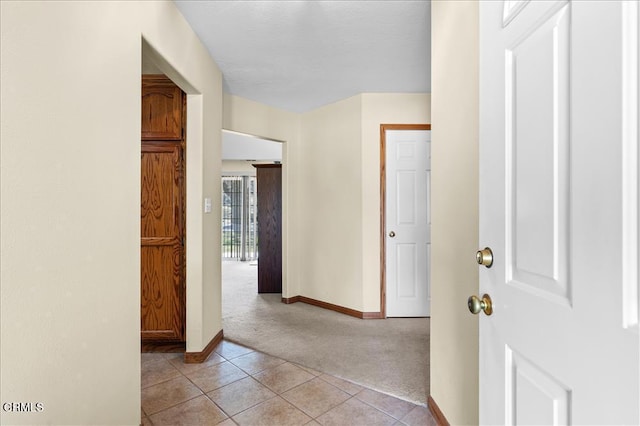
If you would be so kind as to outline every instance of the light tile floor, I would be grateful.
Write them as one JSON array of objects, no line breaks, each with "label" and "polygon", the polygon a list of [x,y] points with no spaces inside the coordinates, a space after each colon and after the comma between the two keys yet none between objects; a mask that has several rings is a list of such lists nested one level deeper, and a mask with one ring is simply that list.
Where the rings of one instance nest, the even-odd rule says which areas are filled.
[{"label": "light tile floor", "polygon": [[275,426],[296,425],[428,425],[437,425],[428,408],[368,389],[353,383],[279,359],[224,340],[205,362],[200,364],[183,364],[183,354],[142,353],[142,425],[271,425]]}]

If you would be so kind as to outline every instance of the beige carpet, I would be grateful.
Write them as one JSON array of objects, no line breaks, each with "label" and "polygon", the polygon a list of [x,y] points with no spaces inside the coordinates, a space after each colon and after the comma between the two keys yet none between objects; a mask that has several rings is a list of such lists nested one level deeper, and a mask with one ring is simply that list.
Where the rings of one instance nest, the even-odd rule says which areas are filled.
[{"label": "beige carpet", "polygon": [[286,305],[281,302],[281,294],[257,294],[257,267],[254,262],[223,261],[223,328],[226,339],[319,371],[330,374],[421,405],[426,405],[429,388],[429,318],[395,318],[383,320],[363,320],[302,303]]}]

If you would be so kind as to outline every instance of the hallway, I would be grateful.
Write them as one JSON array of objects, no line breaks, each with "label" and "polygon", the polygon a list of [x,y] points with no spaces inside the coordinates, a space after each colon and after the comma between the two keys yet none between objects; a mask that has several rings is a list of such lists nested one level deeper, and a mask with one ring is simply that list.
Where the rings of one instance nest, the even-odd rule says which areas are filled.
[{"label": "hallway", "polygon": [[395,318],[384,320],[363,320],[302,303],[282,304],[280,294],[257,294],[257,262],[243,262],[228,260],[223,262],[223,326],[225,338],[203,364],[184,364],[182,354],[162,353],[142,353],[142,425],[297,425],[310,424],[333,425],[436,425],[426,405],[429,382],[428,372],[429,318]]},{"label": "hallway", "polygon": [[391,318],[384,320],[364,320],[300,302],[288,305],[281,303],[281,294],[257,294],[257,267],[255,262],[224,261],[222,265],[223,285],[222,295],[224,335],[226,339],[280,358],[339,377],[372,389],[421,405],[426,405],[429,392],[429,365],[430,318]]}]

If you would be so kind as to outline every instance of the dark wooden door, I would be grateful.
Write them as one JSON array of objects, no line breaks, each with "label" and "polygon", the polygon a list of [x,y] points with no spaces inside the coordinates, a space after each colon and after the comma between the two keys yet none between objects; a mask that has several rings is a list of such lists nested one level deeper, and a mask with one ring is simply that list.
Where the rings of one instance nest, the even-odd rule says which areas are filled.
[{"label": "dark wooden door", "polygon": [[267,164],[265,165],[254,165],[257,169],[257,210],[258,232],[258,293],[282,293],[282,226],[281,165]]},{"label": "dark wooden door", "polygon": [[[170,91],[172,83],[165,78],[143,76],[142,95],[141,198],[141,337],[144,342],[183,342],[185,338],[186,303],[185,298],[185,219],[184,138],[175,139],[176,135],[183,136],[184,95],[175,85]],[[170,103],[175,108],[180,108],[179,113],[166,107]],[[176,128],[176,116],[181,118]],[[180,97],[179,103],[173,98]],[[172,93],[170,98],[164,93]],[[158,87],[164,90],[158,93]],[[155,139],[151,139],[149,135],[154,135]]]}]

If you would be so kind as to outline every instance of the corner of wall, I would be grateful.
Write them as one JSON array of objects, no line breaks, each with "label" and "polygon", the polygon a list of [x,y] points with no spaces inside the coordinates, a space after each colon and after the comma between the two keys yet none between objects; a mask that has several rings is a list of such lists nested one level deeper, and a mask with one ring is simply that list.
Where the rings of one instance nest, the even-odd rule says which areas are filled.
[{"label": "corner of wall", "polygon": [[[221,118],[221,74],[173,2],[38,2],[2,2],[2,85],[16,90],[2,90],[2,205],[2,280],[2,322],[2,402],[41,402],[45,409],[39,412],[0,412],[2,424],[137,424],[140,420],[140,89],[142,39],[143,35],[191,85],[204,94],[202,132],[204,159],[200,159],[202,173],[196,174],[198,191],[193,197],[197,208],[204,194],[217,194],[207,173],[214,173]],[[203,295],[203,314],[197,319],[196,332],[203,336],[221,324],[221,312],[208,292],[217,284],[215,265],[195,265]],[[216,218],[202,218],[205,244],[191,249],[200,253],[204,263],[216,261]],[[47,208],[46,215],[31,205],[36,200]],[[47,72],[33,65],[33,57],[46,66]]]},{"label": "corner of wall", "polygon": [[478,270],[473,258],[478,242],[478,187],[469,183],[478,182],[478,119],[479,115],[478,80],[478,2],[462,1],[434,1],[432,5],[432,130],[432,266],[431,373],[431,394],[446,418],[453,424],[477,424],[479,395],[478,382],[478,318],[469,314],[464,303],[469,295],[477,293],[478,283]]}]

